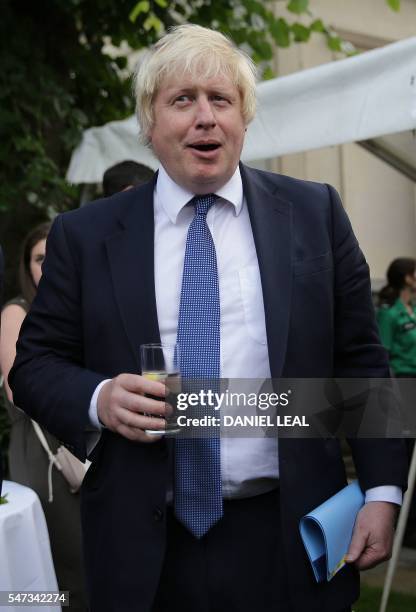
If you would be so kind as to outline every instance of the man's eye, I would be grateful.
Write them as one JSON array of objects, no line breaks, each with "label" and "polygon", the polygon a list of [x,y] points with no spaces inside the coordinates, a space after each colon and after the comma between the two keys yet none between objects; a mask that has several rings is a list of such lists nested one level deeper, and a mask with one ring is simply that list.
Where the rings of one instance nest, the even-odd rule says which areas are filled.
[{"label": "man's eye", "polygon": [[223,96],[219,95],[215,95],[214,97],[213,95],[213,101],[219,103],[224,103],[224,104],[228,103],[228,99]]},{"label": "man's eye", "polygon": [[183,94],[185,95],[177,96],[175,99],[175,103],[182,103],[187,102],[191,100],[191,98],[189,95]]}]

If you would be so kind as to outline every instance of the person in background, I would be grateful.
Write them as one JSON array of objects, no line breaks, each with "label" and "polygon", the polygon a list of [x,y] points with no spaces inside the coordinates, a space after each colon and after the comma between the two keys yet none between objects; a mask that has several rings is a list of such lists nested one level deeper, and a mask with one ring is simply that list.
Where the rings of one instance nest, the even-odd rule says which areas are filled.
[{"label": "person in background", "polygon": [[140,185],[152,179],[154,171],[147,166],[134,161],[127,160],[116,164],[106,170],[103,176],[103,193],[104,197],[108,197],[116,193],[127,190]]},{"label": "person in background", "polygon": [[[70,600],[71,610],[87,610],[82,556],[79,494],[71,494],[67,482],[54,466],[50,485],[48,479],[49,459],[36,434],[31,420],[26,414],[13,404],[13,396],[6,380],[15,357],[17,340],[21,325],[36,294],[37,288],[42,275],[42,265],[45,255],[46,238],[50,229],[50,223],[44,223],[34,229],[28,234],[23,243],[19,268],[19,277],[20,295],[6,303],[1,315],[0,362],[1,370],[4,380],[6,406],[12,423],[10,438],[9,456],[10,476],[12,480],[33,489],[39,496],[45,515],[49,533],[52,553],[59,589],[70,591]],[[50,449],[55,453],[60,442],[44,431]]]},{"label": "person in background", "polygon": [[[379,295],[379,308],[377,318],[382,342],[389,354],[391,368],[396,377],[404,378],[416,378],[416,306],[414,302],[416,287],[416,259],[407,257],[394,259],[387,269],[387,285],[382,288]],[[413,548],[416,548],[416,490],[414,491],[404,538],[404,544]],[[405,404],[410,407],[414,402],[414,387],[406,384],[401,387],[402,393],[410,396],[405,399]],[[407,439],[409,464],[413,453],[414,439]]]},{"label": "person in background", "polygon": [[389,354],[391,368],[396,376],[403,376],[416,377],[416,308],[413,302],[416,288],[416,260],[412,258],[397,258],[389,266],[387,272],[387,285],[381,289],[379,296],[380,307],[378,311],[377,318],[382,342]]}]

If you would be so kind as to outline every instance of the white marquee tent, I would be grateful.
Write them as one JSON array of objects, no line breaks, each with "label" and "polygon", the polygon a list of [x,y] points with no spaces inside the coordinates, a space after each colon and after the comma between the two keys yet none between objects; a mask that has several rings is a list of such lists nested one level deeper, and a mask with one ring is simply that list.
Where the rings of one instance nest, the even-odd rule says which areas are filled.
[{"label": "white marquee tent", "polygon": [[[242,158],[247,162],[348,142],[359,141],[415,180],[416,141],[411,134],[387,137],[385,136],[416,129],[416,36],[393,44],[348,58],[258,84],[258,113],[248,130]],[[73,153],[66,179],[72,183],[100,183],[105,169],[120,161],[132,159],[156,169],[157,163],[150,150],[139,143],[138,134],[140,129],[134,116],[122,121],[117,121],[86,130],[80,144]]]}]

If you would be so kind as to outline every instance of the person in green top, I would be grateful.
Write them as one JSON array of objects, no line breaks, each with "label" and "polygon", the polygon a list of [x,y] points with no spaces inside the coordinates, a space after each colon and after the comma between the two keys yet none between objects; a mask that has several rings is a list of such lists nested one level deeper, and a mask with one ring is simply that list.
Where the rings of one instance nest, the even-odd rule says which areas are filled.
[{"label": "person in green top", "polygon": [[414,295],[416,288],[416,260],[412,258],[398,258],[391,263],[387,271],[387,278],[388,284],[381,290],[379,295],[380,307],[377,314],[377,318],[382,342],[389,354],[391,368],[396,376],[416,376],[416,307],[413,303]]},{"label": "person in green top", "polygon": [[[379,298],[380,305],[377,316],[381,340],[389,354],[391,368],[396,377],[416,377],[416,307],[414,303],[416,288],[416,260],[412,258],[398,258],[391,263],[387,271],[387,285],[380,291]],[[407,547],[416,548],[416,488],[412,500],[403,542]],[[414,439],[406,439],[407,444],[409,465],[412,457],[414,444]],[[406,405],[411,405],[415,398],[411,397],[406,400]],[[406,387],[408,394],[411,389]]]}]

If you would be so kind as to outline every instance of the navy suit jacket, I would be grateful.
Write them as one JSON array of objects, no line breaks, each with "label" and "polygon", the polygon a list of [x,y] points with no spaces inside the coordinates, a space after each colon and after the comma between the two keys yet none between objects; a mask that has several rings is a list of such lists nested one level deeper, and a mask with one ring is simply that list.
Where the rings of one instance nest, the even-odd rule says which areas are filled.
[{"label": "navy suit jacket", "polygon": [[[86,456],[85,434],[91,397],[98,383],[122,372],[139,373],[139,344],[160,341],[154,286],[154,181],[57,217],[49,236],[42,280],[30,312],[22,327],[15,364],[9,378],[16,403],[64,443],[82,460]],[[374,320],[367,266],[336,191],[329,186],[240,167],[260,268],[271,373],[273,377],[388,377],[388,366],[384,349],[380,345]],[[165,440],[150,445],[134,443],[106,429],[93,453],[93,462],[82,487],[82,510],[88,579],[94,610],[149,611],[157,587],[165,546],[165,503],[169,474],[169,448]],[[345,485],[346,479],[339,443],[333,439],[281,439],[279,449],[282,531],[295,610],[332,610],[344,607],[358,597],[358,575],[352,567],[345,568],[328,584],[316,585],[299,536],[299,518]],[[350,442],[362,489],[387,484],[406,486],[406,459],[400,440],[357,440]]]}]

